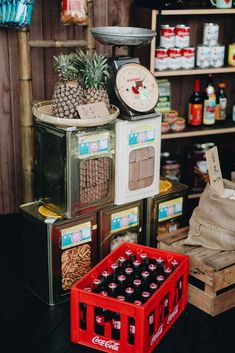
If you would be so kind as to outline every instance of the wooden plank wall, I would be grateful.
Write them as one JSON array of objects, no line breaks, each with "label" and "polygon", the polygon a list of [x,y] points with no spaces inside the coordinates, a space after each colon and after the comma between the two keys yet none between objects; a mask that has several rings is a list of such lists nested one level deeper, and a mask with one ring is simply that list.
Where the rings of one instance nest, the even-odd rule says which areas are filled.
[{"label": "wooden plank wall", "polygon": [[[0,214],[14,213],[18,211],[18,208],[21,202],[21,166],[20,133],[18,89],[18,66],[17,43],[16,31],[0,28],[0,41],[1,45],[0,56],[0,158]],[[60,1],[50,0],[41,0],[36,2],[32,22],[30,28],[30,39],[76,39],[83,38],[83,31],[82,27],[70,26],[63,26],[60,22]],[[31,49],[32,64],[33,96],[34,101],[51,99],[54,85],[56,79],[52,69],[53,61],[53,55],[57,55],[60,51],[59,49],[35,49]],[[115,25],[121,25],[125,26],[129,24],[131,0],[94,0],[94,26]],[[106,53],[109,52],[108,48],[97,44],[97,49]]]}]

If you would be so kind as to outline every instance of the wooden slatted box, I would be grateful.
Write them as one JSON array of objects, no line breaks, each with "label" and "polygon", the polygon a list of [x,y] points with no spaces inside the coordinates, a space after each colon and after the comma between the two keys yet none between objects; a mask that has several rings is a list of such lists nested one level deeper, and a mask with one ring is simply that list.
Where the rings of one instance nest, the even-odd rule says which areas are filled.
[{"label": "wooden slatted box", "polygon": [[158,238],[158,245],[160,249],[176,252],[190,256],[190,269],[189,284],[188,301],[200,309],[212,316],[215,316],[235,306],[235,251],[219,251],[207,249],[197,246],[188,246],[182,245],[182,239],[187,236],[187,228],[180,231],[182,232],[177,231],[166,236]]}]

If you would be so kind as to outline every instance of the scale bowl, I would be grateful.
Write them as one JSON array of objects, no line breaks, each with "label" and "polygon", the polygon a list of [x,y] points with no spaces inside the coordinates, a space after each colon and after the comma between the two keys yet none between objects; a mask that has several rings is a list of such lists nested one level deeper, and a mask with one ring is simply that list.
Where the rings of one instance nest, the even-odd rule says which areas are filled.
[{"label": "scale bowl", "polygon": [[95,27],[91,29],[92,35],[93,33],[94,38],[102,44],[112,45],[117,46],[141,46],[149,44],[157,33],[152,30],[143,28],[131,27],[106,26],[104,27]]}]

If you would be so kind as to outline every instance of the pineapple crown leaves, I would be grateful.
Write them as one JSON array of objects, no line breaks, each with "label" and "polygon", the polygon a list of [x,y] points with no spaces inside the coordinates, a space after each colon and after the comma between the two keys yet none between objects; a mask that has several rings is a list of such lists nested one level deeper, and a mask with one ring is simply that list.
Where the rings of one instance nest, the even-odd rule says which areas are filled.
[{"label": "pineapple crown leaves", "polygon": [[109,66],[107,58],[103,55],[96,52],[92,54],[87,54],[81,50],[74,54],[74,63],[79,73],[80,78],[83,85],[85,89],[92,88],[99,89],[104,87],[107,80],[110,76]]},{"label": "pineapple crown leaves", "polygon": [[54,69],[58,76],[61,81],[73,81],[78,79],[78,70],[74,64],[74,58],[73,60],[74,54],[64,55],[65,54],[61,54],[57,57],[54,56]]}]

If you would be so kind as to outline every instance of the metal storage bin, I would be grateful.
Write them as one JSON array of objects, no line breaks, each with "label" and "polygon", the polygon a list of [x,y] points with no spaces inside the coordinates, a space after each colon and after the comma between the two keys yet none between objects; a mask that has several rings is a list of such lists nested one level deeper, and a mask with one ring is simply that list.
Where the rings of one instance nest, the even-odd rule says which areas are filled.
[{"label": "metal storage bin", "polygon": [[113,250],[117,248],[121,243],[125,242],[129,242],[141,244],[145,244],[145,237],[143,231],[143,201],[139,201],[123,206],[115,206],[104,209],[99,212],[99,232],[100,254],[100,259],[104,258],[107,255]]},{"label": "metal storage bin", "polygon": [[112,124],[108,127],[82,129],[70,128],[59,128],[43,123],[36,121],[35,125],[36,163],[36,176],[35,180],[37,199],[46,204],[53,210],[63,215],[67,218],[72,218],[80,214],[91,212],[109,205],[113,203],[114,165],[114,134]]},{"label": "metal storage bin", "polygon": [[181,183],[173,182],[171,180],[172,188],[168,191],[162,193],[154,197],[148,198],[145,201],[145,209],[146,221],[145,228],[146,232],[147,244],[155,247],[157,244],[157,237],[160,233],[162,234],[175,231],[180,228],[185,226],[187,223],[187,214],[186,216],[188,193],[188,186]]},{"label": "metal storage bin", "polygon": [[36,202],[27,204],[21,206],[23,246],[24,248],[24,265],[25,283],[27,287],[49,305],[54,305],[64,301],[69,300],[70,288],[77,280],[85,275],[95,264],[97,260],[97,231],[96,214],[91,214],[88,216],[82,216],[69,220],[54,220],[42,217],[38,210],[40,203]]}]

